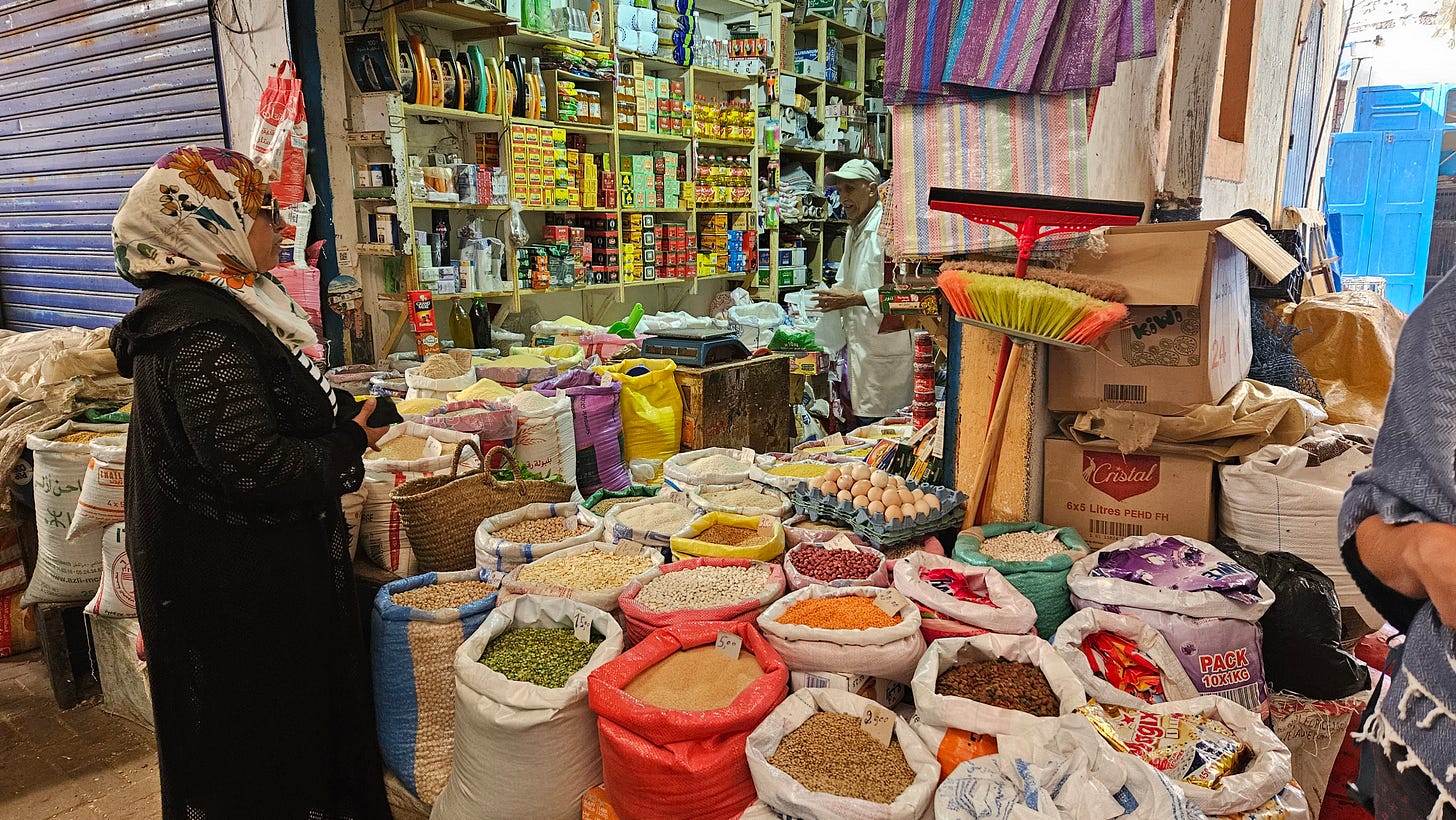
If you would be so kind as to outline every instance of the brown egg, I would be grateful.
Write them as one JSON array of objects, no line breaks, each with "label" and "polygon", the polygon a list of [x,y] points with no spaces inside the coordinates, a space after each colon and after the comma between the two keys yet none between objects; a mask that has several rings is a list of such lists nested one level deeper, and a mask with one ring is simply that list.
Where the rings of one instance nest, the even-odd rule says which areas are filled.
[{"label": "brown egg", "polygon": [[924,491],[918,488],[912,491],[912,496],[915,501],[921,500],[925,495]]},{"label": "brown egg", "polygon": [[824,473],[823,478],[827,481],[833,483],[837,483],[841,473],[839,469],[835,468],[831,468]]},{"label": "brown egg", "polygon": [[875,470],[870,477],[871,484],[878,488],[885,488],[889,483],[889,478],[888,474],[881,470]]},{"label": "brown egg", "polygon": [[852,501],[853,497],[848,489],[841,489],[837,494],[837,499],[841,501]]},{"label": "brown egg", "polygon": [[884,490],[881,486],[871,486],[867,493],[868,498],[873,502],[881,500]]},{"label": "brown egg", "polygon": [[941,506],[939,498],[933,494],[927,494],[923,500],[926,503],[929,510],[939,510]]},{"label": "brown egg", "polygon": [[931,509],[928,504],[923,498],[915,500],[914,505],[917,515],[927,515]]},{"label": "brown egg", "polygon": [[902,508],[897,505],[887,507],[884,514],[887,522],[894,523],[900,522],[903,518]]},{"label": "brown egg", "polygon": [[893,488],[887,488],[882,492],[881,500],[888,508],[901,505],[901,499],[899,491]]},{"label": "brown egg", "polygon": [[867,465],[861,464],[857,464],[852,467],[851,472],[852,477],[857,481],[868,479],[871,473],[870,469]]},{"label": "brown egg", "polygon": [[868,511],[872,514],[884,514],[886,510],[884,504],[877,500],[872,500],[867,507]]},{"label": "brown egg", "polygon": [[866,497],[872,485],[866,479],[860,479],[855,482],[851,489],[852,494],[857,497]]},{"label": "brown egg", "polygon": [[842,490],[848,490],[852,488],[854,484],[852,476],[842,473],[837,482],[837,486]]},{"label": "brown egg", "polygon": [[869,500],[865,495],[857,495],[853,497],[854,508],[862,508],[868,506]]}]

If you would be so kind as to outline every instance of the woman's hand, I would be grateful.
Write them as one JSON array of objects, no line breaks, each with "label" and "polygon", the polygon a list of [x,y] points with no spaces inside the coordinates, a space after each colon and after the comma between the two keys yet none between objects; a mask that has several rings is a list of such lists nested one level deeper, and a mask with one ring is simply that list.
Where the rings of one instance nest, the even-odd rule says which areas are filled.
[{"label": "woman's hand", "polygon": [[377,443],[388,431],[389,427],[372,427],[368,425],[368,419],[372,416],[378,400],[372,396],[361,405],[358,412],[351,421],[356,424],[364,431],[370,450],[378,451]]},{"label": "woman's hand", "polygon": [[1371,516],[1362,523],[1356,532],[1356,546],[1362,562],[1385,585],[1407,597],[1415,599],[1430,599],[1445,624],[1456,626],[1456,526],[1441,523],[1389,525],[1378,516]]}]

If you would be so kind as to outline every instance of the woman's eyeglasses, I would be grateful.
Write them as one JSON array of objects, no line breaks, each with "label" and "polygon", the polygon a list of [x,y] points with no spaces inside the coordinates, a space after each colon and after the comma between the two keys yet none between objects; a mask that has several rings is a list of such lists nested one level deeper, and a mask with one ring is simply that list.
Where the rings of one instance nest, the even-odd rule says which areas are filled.
[{"label": "woman's eyeglasses", "polygon": [[259,215],[268,218],[276,228],[280,228],[284,226],[286,222],[276,198],[270,196],[259,208]]}]

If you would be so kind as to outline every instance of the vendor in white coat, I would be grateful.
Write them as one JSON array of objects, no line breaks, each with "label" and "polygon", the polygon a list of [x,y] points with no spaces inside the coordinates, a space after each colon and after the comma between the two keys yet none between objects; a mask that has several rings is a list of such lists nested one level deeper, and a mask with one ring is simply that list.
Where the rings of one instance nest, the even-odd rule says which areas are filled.
[{"label": "vendor in white coat", "polygon": [[816,291],[817,307],[825,313],[815,334],[821,345],[830,350],[846,349],[852,410],[862,426],[898,412],[911,402],[913,391],[913,339],[899,319],[881,314],[878,290],[884,281],[884,257],[878,235],[882,212],[878,189],[881,180],[878,169],[866,159],[851,159],[827,177],[827,184],[837,186],[843,208],[850,223],[845,240],[837,287]]}]

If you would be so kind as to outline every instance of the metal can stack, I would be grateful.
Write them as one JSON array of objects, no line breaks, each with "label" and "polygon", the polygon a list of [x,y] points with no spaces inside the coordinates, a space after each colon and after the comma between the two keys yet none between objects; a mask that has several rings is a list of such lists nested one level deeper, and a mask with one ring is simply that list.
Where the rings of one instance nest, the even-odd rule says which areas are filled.
[{"label": "metal can stack", "polygon": [[912,420],[915,428],[919,429],[936,417],[937,411],[935,388],[935,355],[933,341],[929,333],[919,332],[914,336],[914,357],[913,361],[914,389],[911,406]]}]

